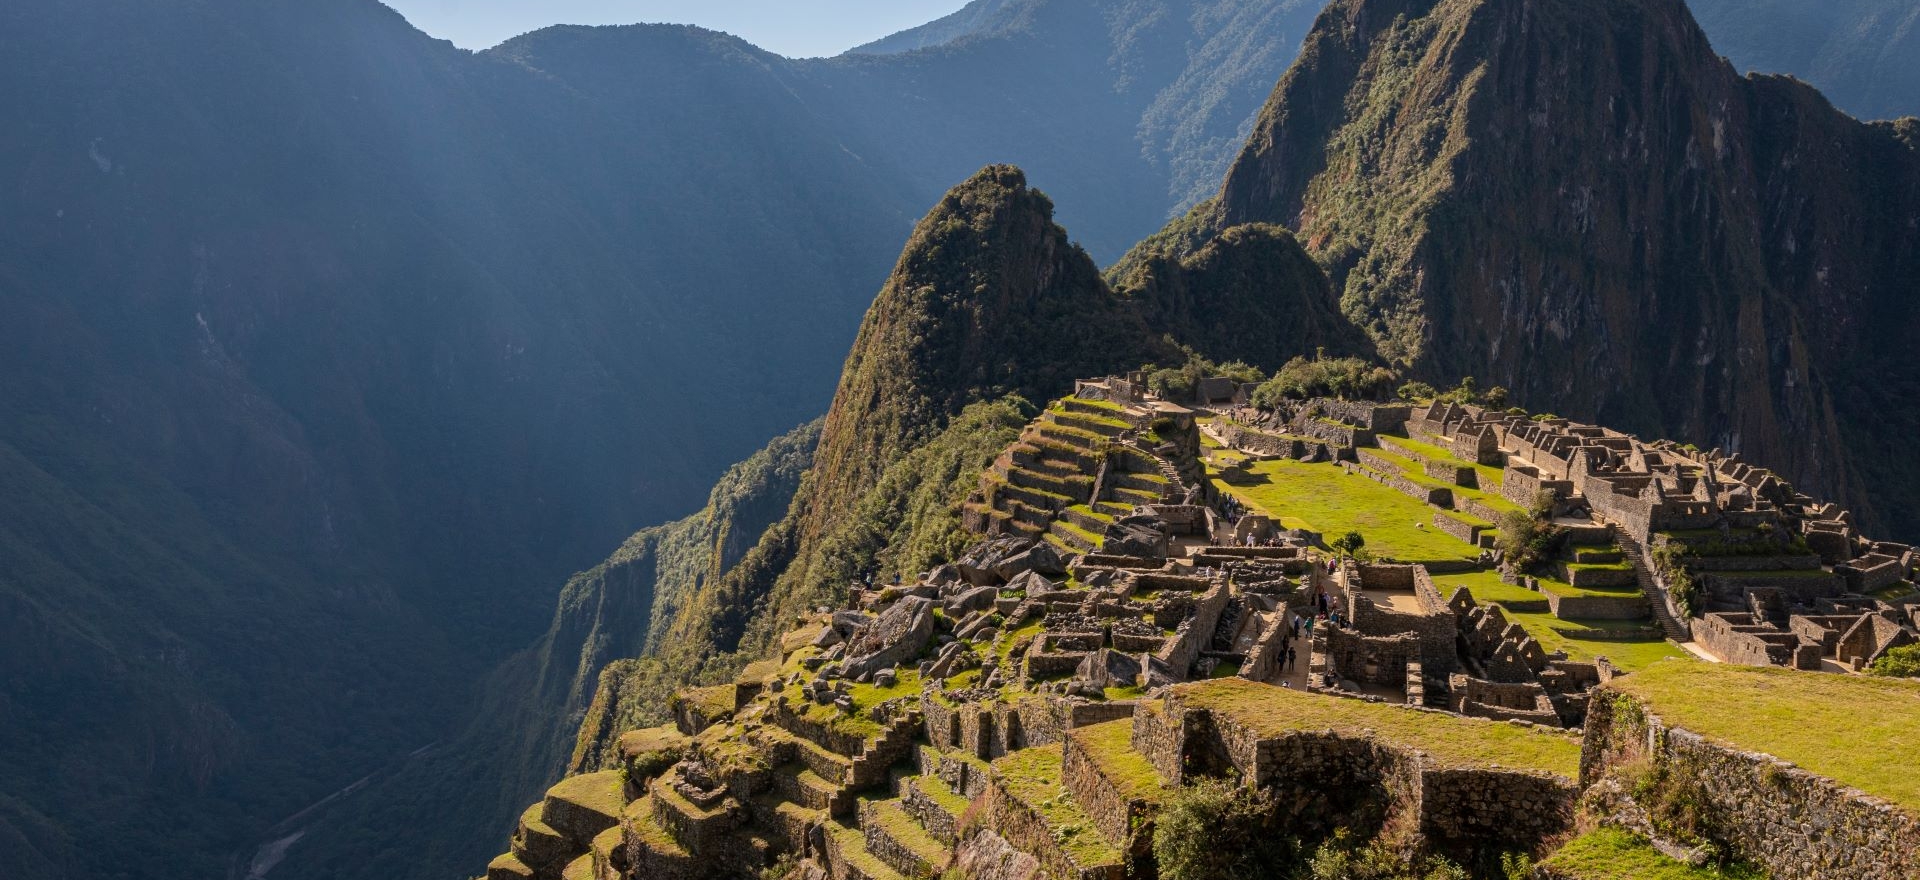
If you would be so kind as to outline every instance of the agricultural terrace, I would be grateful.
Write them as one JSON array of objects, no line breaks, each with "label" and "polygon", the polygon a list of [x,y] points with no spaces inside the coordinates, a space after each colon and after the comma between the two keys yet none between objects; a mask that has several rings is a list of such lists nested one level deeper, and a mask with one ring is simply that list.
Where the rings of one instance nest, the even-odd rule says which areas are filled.
[{"label": "agricultural terrace", "polygon": [[[1477,548],[1437,530],[1431,523],[1435,510],[1421,501],[1365,477],[1348,473],[1336,464],[1303,462],[1286,459],[1253,461],[1235,457],[1233,466],[1209,469],[1209,476],[1215,487],[1234,496],[1253,510],[1270,516],[1284,528],[1306,529],[1332,538],[1354,530],[1366,537],[1366,548],[1376,556],[1406,562],[1446,561],[1477,558]],[[1210,460],[1223,462],[1227,456],[1216,454]]]},{"label": "agricultural terrace", "polygon": [[1296,732],[1332,730],[1360,737],[1370,735],[1383,742],[1428,753],[1439,762],[1464,767],[1494,766],[1551,772],[1573,779],[1578,775],[1581,742],[1574,736],[1539,728],[1378,703],[1313,694],[1236,679],[1222,679],[1176,686],[1186,705],[1211,711],[1267,737]]},{"label": "agricultural terrace", "polygon": [[1778,668],[1673,661],[1656,663],[1639,672],[1613,681],[1607,687],[1640,699],[1665,722],[1745,750],[1763,752],[1891,802],[1911,814],[1920,815],[1920,772],[1916,772],[1910,756],[1920,752],[1920,681],[1816,673]]}]

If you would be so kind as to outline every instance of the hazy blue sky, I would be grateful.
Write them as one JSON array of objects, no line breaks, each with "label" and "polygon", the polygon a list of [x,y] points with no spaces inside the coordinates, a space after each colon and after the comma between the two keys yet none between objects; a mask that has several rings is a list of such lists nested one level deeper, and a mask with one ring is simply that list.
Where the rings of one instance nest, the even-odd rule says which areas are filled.
[{"label": "hazy blue sky", "polygon": [[628,24],[646,22],[694,24],[737,35],[761,47],[791,57],[834,55],[859,44],[938,18],[965,5],[966,0],[384,0],[423,31],[470,49],[488,48],[514,36],[552,24]]}]

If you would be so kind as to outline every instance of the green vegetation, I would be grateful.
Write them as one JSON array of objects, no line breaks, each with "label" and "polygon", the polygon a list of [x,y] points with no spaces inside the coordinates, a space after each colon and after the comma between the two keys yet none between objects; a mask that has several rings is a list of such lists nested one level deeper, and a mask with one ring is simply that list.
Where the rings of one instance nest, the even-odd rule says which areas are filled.
[{"label": "green vegetation", "polygon": [[1216,779],[1204,779],[1176,790],[1165,803],[1155,821],[1153,854],[1162,880],[1267,880],[1277,875],[1275,870],[1296,860],[1298,849],[1284,824],[1278,821],[1271,793]]},{"label": "green vegetation", "polygon": [[1015,752],[992,762],[995,776],[1011,796],[1039,812],[1063,852],[1079,866],[1112,864],[1121,860],[1122,855],[1099,831],[1089,816],[1075,803],[1062,785],[1063,773],[1061,749],[1057,745],[1034,747]]},{"label": "green vegetation", "polygon": [[1895,677],[1920,678],[1920,643],[1890,649],[1867,669],[1870,674],[1883,677]]},{"label": "green vegetation", "polygon": [[1365,477],[1351,474],[1331,463],[1309,463],[1283,459],[1249,463],[1246,467],[1212,474],[1213,485],[1279,521],[1286,528],[1304,528],[1330,536],[1352,531],[1362,532],[1374,557],[1408,561],[1471,559],[1476,549],[1430,526],[1433,510],[1425,503]]},{"label": "green vegetation", "polygon": [[1521,571],[1533,571],[1556,555],[1565,541],[1566,530],[1550,521],[1554,501],[1553,494],[1543,490],[1527,510],[1512,510],[1503,514],[1499,522],[1495,547],[1505,561]]},{"label": "green vegetation", "polygon": [[1696,662],[1659,662],[1607,686],[1647,702],[1651,712],[1669,723],[1746,750],[1764,752],[1886,800],[1915,815],[1920,815],[1920,774],[1887,756],[1909,754],[1920,748],[1920,682]]},{"label": "green vegetation", "polygon": [[1693,661],[1693,657],[1684,650],[1661,638],[1630,640],[1594,639],[1563,635],[1560,631],[1596,631],[1646,628],[1648,623],[1633,621],[1592,620],[1564,620],[1546,612],[1517,612],[1503,606],[1503,613],[1509,621],[1520,625],[1549,652],[1564,651],[1572,660],[1591,662],[1595,657],[1604,656],[1617,667],[1626,671],[1638,670],[1663,660],[1674,659],[1684,662]]},{"label": "green vegetation", "polygon": [[1444,857],[1419,855],[1389,830],[1363,845],[1352,839],[1344,828],[1316,849],[1308,864],[1303,880],[1470,880],[1466,870]]},{"label": "green vegetation", "polygon": [[1712,866],[1693,867],[1662,854],[1644,837],[1613,828],[1599,828],[1577,837],[1542,862],[1541,866],[1572,880],[1768,880],[1759,870],[1743,866],[1724,867]]},{"label": "green vegetation", "polygon": [[1124,797],[1157,803],[1167,794],[1165,782],[1146,757],[1132,747],[1132,721],[1128,718],[1074,729],[1068,734],[1110,778]]},{"label": "green vegetation", "polygon": [[1372,731],[1375,737],[1386,743],[1425,750],[1439,762],[1459,766],[1500,766],[1549,771],[1571,778],[1577,777],[1580,747],[1578,739],[1563,734],[1483,720],[1410,710],[1402,707],[1321,696],[1232,678],[1177,686],[1177,691],[1192,706],[1209,709],[1265,735],[1310,730]]},{"label": "green vegetation", "polygon": [[1262,409],[1275,409],[1282,400],[1301,400],[1314,397],[1332,397],[1346,399],[1371,399],[1382,396],[1397,378],[1397,374],[1390,369],[1356,357],[1327,358],[1323,349],[1311,359],[1301,356],[1290,360],[1271,378],[1262,383],[1254,392],[1252,403]]},{"label": "green vegetation", "polygon": [[1523,586],[1503,582],[1498,571],[1490,570],[1478,570],[1473,572],[1433,575],[1434,584],[1444,598],[1450,598],[1456,588],[1465,586],[1478,603],[1543,602],[1545,597]]}]

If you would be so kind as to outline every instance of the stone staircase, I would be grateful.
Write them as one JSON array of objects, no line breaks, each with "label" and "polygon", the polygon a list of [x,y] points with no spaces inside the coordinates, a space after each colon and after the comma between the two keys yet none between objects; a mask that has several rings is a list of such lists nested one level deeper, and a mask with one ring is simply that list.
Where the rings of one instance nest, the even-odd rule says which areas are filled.
[{"label": "stone staircase", "polygon": [[1680,619],[1673,608],[1668,593],[1657,581],[1643,545],[1625,530],[1615,526],[1608,526],[1614,542],[1634,570],[1637,584],[1649,601],[1654,619],[1664,635],[1675,642],[1686,642],[1692,639],[1690,624]]}]

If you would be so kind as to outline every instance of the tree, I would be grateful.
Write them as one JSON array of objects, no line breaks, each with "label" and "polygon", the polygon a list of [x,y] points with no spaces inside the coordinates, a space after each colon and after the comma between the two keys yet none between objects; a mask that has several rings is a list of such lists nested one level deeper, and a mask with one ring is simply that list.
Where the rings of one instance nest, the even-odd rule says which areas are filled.
[{"label": "tree", "polygon": [[1400,386],[1396,393],[1399,398],[1406,401],[1413,402],[1432,400],[1437,394],[1436,389],[1430,384],[1419,381],[1411,381]]},{"label": "tree", "polygon": [[1284,868],[1297,859],[1297,846],[1277,822],[1271,793],[1216,779],[1203,779],[1174,793],[1156,819],[1152,847],[1161,880],[1266,880],[1287,875]]},{"label": "tree", "polygon": [[1920,644],[1891,648],[1868,668],[1869,673],[1876,676],[1920,678]]},{"label": "tree", "polygon": [[1481,397],[1481,401],[1490,409],[1504,409],[1507,403],[1509,394],[1507,389],[1502,386],[1494,386],[1486,391]]},{"label": "tree", "polygon": [[1331,542],[1330,547],[1343,558],[1354,557],[1364,548],[1366,541],[1363,535],[1357,531],[1350,531]]}]

